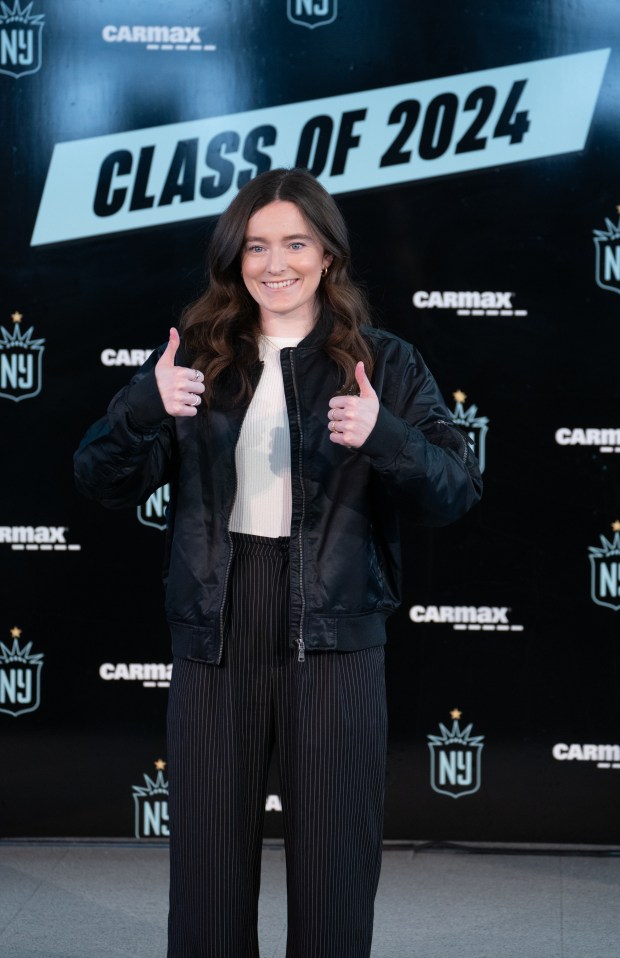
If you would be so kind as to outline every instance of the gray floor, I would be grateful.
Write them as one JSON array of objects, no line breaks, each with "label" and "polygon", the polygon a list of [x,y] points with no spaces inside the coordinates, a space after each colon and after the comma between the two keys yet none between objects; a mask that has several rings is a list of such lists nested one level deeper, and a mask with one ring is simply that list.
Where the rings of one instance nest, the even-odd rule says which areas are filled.
[{"label": "gray floor", "polygon": [[[386,849],[377,901],[373,958],[620,958],[620,855],[576,855],[531,849],[532,854],[476,854],[459,849],[423,850],[399,847]],[[85,844],[47,845],[0,843],[0,955],[4,958],[165,958],[167,851],[165,847],[117,844]],[[261,958],[285,958],[284,850],[270,842],[264,849],[260,926]]]}]

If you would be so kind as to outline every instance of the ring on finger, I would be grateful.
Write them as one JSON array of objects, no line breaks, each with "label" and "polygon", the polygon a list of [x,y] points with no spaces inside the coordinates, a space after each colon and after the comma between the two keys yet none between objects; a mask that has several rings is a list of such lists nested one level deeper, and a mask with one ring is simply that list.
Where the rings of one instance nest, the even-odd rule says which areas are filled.
[{"label": "ring on finger", "polygon": [[200,379],[200,371],[197,369],[195,369],[194,372],[194,381],[199,381]]},{"label": "ring on finger", "polygon": [[200,396],[199,394],[195,394],[195,401],[191,404],[196,407],[199,405],[201,401]]}]

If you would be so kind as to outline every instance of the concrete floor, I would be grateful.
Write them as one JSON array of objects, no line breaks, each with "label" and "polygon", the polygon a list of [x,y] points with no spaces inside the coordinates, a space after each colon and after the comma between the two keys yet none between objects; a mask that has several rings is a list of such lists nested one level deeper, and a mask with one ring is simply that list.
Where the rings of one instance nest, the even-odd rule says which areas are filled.
[{"label": "concrete floor", "polygon": [[[620,958],[620,849],[602,855],[593,850],[567,855],[566,850],[506,849],[483,854],[463,848],[431,849],[387,846],[376,906],[373,958]],[[0,843],[0,955],[4,958],[166,958],[167,856],[166,846],[123,843]],[[277,843],[269,842],[264,849],[260,921],[261,958],[285,958],[286,929],[284,851]]]}]

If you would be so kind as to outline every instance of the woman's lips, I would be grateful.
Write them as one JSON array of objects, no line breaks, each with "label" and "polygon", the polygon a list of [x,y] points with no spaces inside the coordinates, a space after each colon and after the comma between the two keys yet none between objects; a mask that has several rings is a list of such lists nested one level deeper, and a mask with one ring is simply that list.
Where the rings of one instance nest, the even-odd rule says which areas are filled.
[{"label": "woman's lips", "polygon": [[267,288],[276,290],[281,289],[288,288],[296,283],[299,280],[295,279],[284,280],[280,281],[266,281],[263,283]]}]

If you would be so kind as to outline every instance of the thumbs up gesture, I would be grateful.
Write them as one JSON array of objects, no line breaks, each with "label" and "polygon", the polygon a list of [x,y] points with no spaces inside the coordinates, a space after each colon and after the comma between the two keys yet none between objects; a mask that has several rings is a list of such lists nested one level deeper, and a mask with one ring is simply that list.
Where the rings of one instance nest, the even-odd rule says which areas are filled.
[{"label": "thumbs up gesture", "polygon": [[179,334],[175,328],[171,328],[168,345],[155,367],[155,375],[158,388],[163,404],[168,414],[174,416],[195,416],[201,401],[200,397],[205,389],[203,384],[204,376],[199,370],[174,365],[175,356],[180,343]]},{"label": "thumbs up gesture", "polygon": [[335,443],[350,448],[358,448],[365,442],[375,425],[379,410],[379,401],[376,393],[366,375],[363,362],[358,362],[355,371],[355,377],[359,387],[359,396],[336,396],[329,400],[328,427],[330,434],[330,440]]}]

